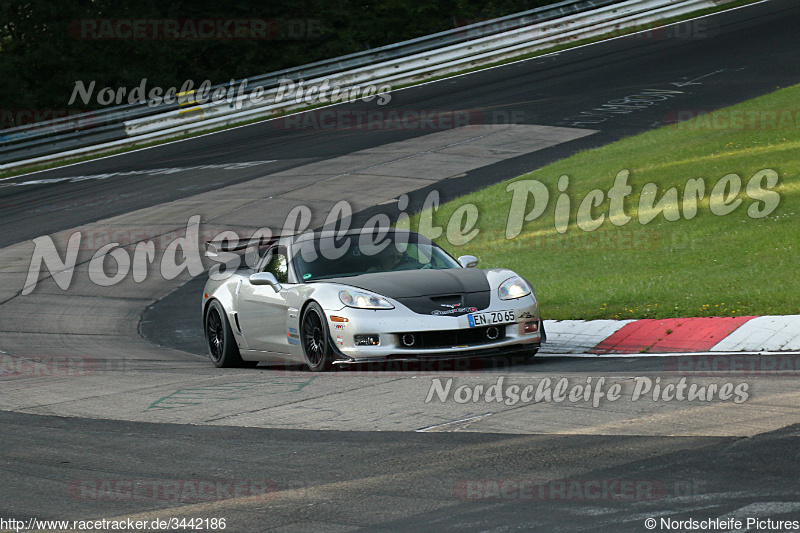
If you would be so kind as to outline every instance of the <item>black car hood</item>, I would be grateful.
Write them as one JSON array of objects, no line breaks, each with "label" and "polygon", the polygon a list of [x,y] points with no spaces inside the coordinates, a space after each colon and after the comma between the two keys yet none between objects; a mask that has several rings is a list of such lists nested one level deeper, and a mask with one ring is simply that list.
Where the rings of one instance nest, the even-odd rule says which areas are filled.
[{"label": "black car hood", "polygon": [[451,269],[428,269],[401,271],[372,273],[355,276],[326,279],[320,281],[343,284],[374,292],[380,295],[395,299],[413,298],[425,296],[451,295],[481,292],[489,292],[490,286],[483,270],[472,268],[453,268]]}]

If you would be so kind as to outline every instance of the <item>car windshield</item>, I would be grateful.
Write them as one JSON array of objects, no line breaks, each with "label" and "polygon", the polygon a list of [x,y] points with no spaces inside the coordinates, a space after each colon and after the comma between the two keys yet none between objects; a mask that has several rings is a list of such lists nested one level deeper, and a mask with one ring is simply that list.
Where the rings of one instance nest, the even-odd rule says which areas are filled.
[{"label": "car windshield", "polygon": [[458,262],[436,244],[421,236],[390,233],[382,239],[365,244],[359,240],[358,236],[351,236],[334,243],[333,239],[317,239],[297,244],[293,259],[294,266],[298,276],[303,282],[340,277],[347,277],[370,273],[426,269],[442,269],[461,268]]}]

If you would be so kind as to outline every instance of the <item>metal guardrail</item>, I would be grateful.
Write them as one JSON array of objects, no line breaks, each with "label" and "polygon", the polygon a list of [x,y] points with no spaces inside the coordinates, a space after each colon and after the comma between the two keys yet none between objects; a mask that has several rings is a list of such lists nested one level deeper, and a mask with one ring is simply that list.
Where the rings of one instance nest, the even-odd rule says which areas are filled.
[{"label": "metal guardrail", "polygon": [[[39,132],[23,140],[5,145],[0,137],[0,157],[10,163],[0,164],[0,169],[118,146],[141,140],[153,140],[226,125],[280,112],[286,112],[308,105],[291,101],[276,103],[274,97],[280,79],[304,80],[305,88],[320,86],[326,81],[343,89],[365,83],[408,83],[518,56],[528,52],[566,42],[603,35],[626,28],[726,3],[732,0],[572,0],[553,5],[380,48],[268,74],[251,79],[238,109],[226,103],[211,103],[197,106],[197,113],[183,113],[177,104],[148,108],[151,112],[138,115],[142,110],[117,108],[108,110],[104,117],[115,117],[112,123],[94,122],[98,127],[64,132],[58,129],[48,130],[45,124]],[[265,97],[261,103],[251,104],[249,94],[257,87],[261,87]]]},{"label": "metal guardrail", "polygon": [[[327,76],[367,65],[429,51],[479,38],[514,30],[534,23],[546,21],[619,2],[622,0],[566,0],[558,3],[409,40],[394,44],[265,74],[248,79],[245,94],[249,95],[257,86],[266,89],[277,88],[281,79],[302,80],[312,77]],[[6,163],[109,141],[126,138],[123,122],[180,109],[178,104],[161,104],[157,106],[149,106],[145,104],[126,104],[78,115],[8,129],[0,131],[0,162]],[[220,84],[210,89],[224,87],[229,84]],[[244,80],[236,80],[235,85],[239,85]]]}]

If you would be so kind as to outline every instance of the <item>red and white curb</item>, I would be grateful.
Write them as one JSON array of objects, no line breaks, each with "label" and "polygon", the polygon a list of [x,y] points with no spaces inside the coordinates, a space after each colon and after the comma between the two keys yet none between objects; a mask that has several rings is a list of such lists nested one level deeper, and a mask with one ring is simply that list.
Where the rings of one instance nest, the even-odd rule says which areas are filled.
[{"label": "red and white curb", "polygon": [[544,321],[548,339],[540,354],[566,354],[607,355],[616,356],[628,354],[649,355],[683,354],[713,352],[789,352],[800,351],[800,315],[739,317],[708,317],[626,320],[583,320]]}]

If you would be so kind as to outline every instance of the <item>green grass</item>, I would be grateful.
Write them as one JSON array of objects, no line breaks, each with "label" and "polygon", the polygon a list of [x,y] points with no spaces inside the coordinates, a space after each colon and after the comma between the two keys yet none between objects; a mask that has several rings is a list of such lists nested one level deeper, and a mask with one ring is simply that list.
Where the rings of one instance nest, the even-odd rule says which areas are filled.
[{"label": "green grass", "polygon": [[[800,86],[794,86],[696,119],[631,137],[602,148],[586,151],[509,181],[497,184],[444,204],[433,215],[434,224],[446,228],[453,212],[466,204],[474,204],[478,211],[478,236],[464,246],[454,246],[443,236],[436,241],[455,255],[474,254],[481,259],[480,267],[509,267],[534,282],[544,317],[555,319],[646,318],[796,314],[800,311],[800,157]],[[704,178],[706,195],[698,204],[696,217],[687,220],[685,206],[680,204],[679,221],[667,221],[662,213],[646,224],[640,223],[638,209],[640,193],[647,182],[658,185],[657,201],[670,188],[676,186],[680,201],[688,179]],[[609,222],[609,198],[593,209],[593,216],[607,215],[598,230],[586,232],[576,226],[576,211],[583,198],[594,188],[607,193],[620,170],[629,169],[632,194],[624,200],[624,210],[632,219],[620,227]],[[549,191],[549,201],[541,216],[524,224],[518,237],[507,239],[505,235],[512,195],[505,187],[517,180],[539,180]],[[773,190],[781,197],[777,207],[765,218],[753,218],[747,214],[749,206],[764,207],[746,194],[745,187],[752,176],[763,169],[774,169],[780,178]],[[720,217],[709,210],[710,189],[727,174],[740,175],[743,187],[738,196],[743,202],[729,214]],[[559,193],[556,185],[561,175],[570,176],[567,191],[571,204],[568,230],[562,235],[555,230],[554,213]],[[727,119],[737,112],[758,113],[775,111],[777,120],[751,123],[745,113],[742,125],[726,129]],[[418,228],[419,214],[412,217],[412,228]]]},{"label": "green grass", "polygon": [[[683,15],[664,19],[658,21],[617,30],[598,36],[566,43],[524,54],[511,58],[478,66],[439,76],[427,77],[416,82],[398,85],[392,89],[397,90],[466,74],[532,58],[554,53],[580,46],[671,24],[731,9],[760,1],[761,0],[734,0],[715,7],[707,8]],[[0,172],[0,179],[38,171],[50,169],[91,160],[185,139],[277,118],[286,115],[311,110],[325,106],[325,104],[315,104],[290,111],[272,114],[187,134],[180,134],[156,141],[137,141],[133,138],[130,144],[122,147],[83,156],[78,156],[47,162],[28,165]]]}]

